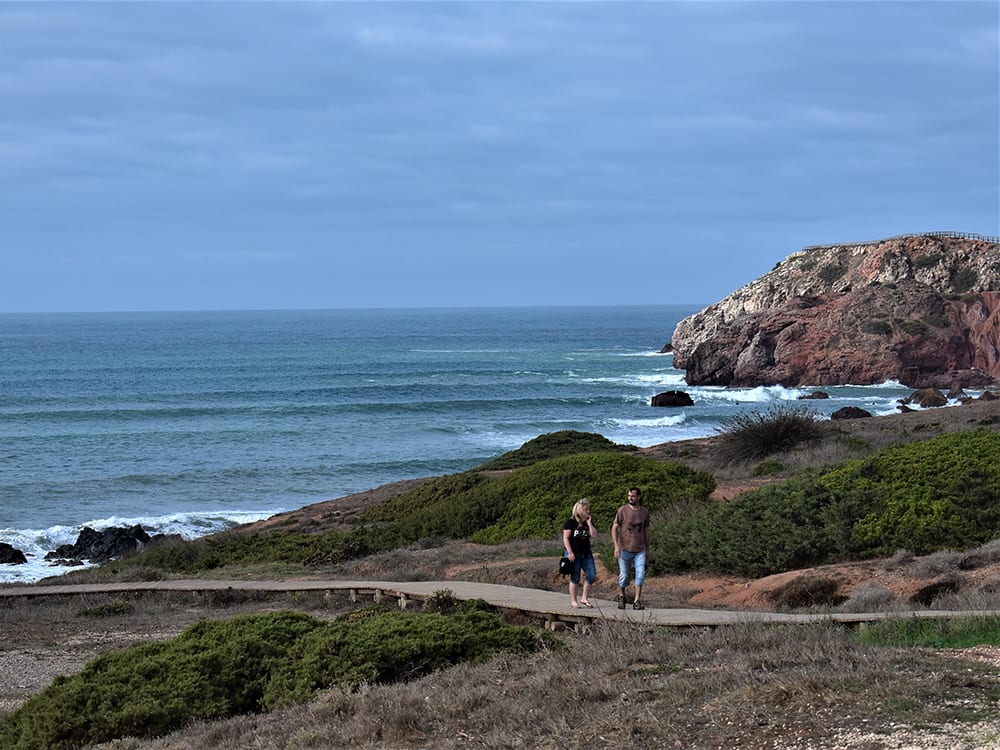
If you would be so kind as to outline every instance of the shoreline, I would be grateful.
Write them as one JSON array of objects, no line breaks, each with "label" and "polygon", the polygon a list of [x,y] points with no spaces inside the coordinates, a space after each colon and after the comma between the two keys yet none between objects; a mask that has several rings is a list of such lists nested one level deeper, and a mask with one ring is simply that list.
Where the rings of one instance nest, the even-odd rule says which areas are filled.
[{"label": "shoreline", "polygon": [[[875,445],[927,438],[953,431],[974,428],[978,422],[1000,422],[1000,400],[985,399],[980,396],[965,403],[919,409],[891,414],[877,414],[866,418],[842,420],[823,419],[820,423],[826,434],[824,441],[828,449],[849,434]],[[356,518],[369,507],[442,475],[432,475],[394,481],[355,493],[319,501],[191,538],[248,530],[266,530],[280,525],[285,528],[292,526],[345,530],[351,528]],[[717,435],[665,442],[637,448],[635,454],[659,460],[675,460],[713,473],[720,485],[714,496],[718,499],[730,499],[740,492],[769,481],[750,476],[751,466],[725,465],[718,452]],[[22,576],[0,579],[0,585],[30,584],[48,578],[59,578],[84,566],[50,566],[55,569],[30,578]],[[810,465],[809,451],[804,449],[796,459],[801,465]],[[32,562],[36,570],[43,560]],[[802,401],[800,405],[808,407],[809,401]],[[823,453],[818,446],[812,452]]]}]

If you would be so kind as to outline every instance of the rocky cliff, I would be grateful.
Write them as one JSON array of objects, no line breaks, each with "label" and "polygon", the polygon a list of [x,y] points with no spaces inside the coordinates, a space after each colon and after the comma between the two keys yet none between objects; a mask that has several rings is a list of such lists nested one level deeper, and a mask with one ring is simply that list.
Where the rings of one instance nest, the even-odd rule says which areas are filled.
[{"label": "rocky cliff", "polygon": [[689,385],[725,385],[729,386],[870,384],[896,380],[910,387],[980,387],[1000,380],[1000,247],[995,238],[957,237],[932,234],[904,236],[866,244],[810,247],[789,256],[768,273],[677,325],[672,341],[675,368],[684,369]]}]

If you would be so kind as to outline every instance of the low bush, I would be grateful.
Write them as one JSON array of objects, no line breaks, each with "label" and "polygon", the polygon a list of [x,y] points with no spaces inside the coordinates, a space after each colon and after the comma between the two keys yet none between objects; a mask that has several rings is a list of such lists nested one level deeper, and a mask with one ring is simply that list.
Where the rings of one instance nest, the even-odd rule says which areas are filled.
[{"label": "low bush", "polygon": [[893,592],[881,585],[868,581],[857,587],[846,601],[841,604],[840,609],[846,612],[866,612],[885,611],[897,598]]},{"label": "low bush", "polygon": [[541,462],[496,481],[493,495],[504,508],[495,522],[471,535],[474,541],[493,544],[521,538],[557,538],[576,501],[588,497],[595,524],[600,531],[608,532],[617,509],[624,501],[627,488],[634,485],[642,489],[644,505],[654,512],[673,502],[707,498],[715,487],[715,481],[708,473],[692,469],[681,464],[613,453],[594,453]]},{"label": "low bush", "polygon": [[626,451],[634,449],[634,446],[616,444],[599,434],[567,430],[544,434],[525,443],[518,449],[505,453],[497,458],[479,467],[480,470],[496,470],[520,468],[540,461],[574,454],[604,451]]},{"label": "low bush", "polygon": [[838,594],[839,582],[832,577],[807,573],[796,577],[768,593],[768,599],[777,607],[793,609],[797,608],[823,606],[832,606],[845,601],[846,597]]},{"label": "low bush", "polygon": [[905,333],[909,335],[918,336],[926,335],[928,331],[928,327],[926,323],[920,320],[909,319],[900,321],[899,324],[900,329]]},{"label": "low bush", "polygon": [[750,473],[752,477],[770,476],[784,471],[785,466],[781,461],[770,459],[772,460],[766,460],[754,466]]},{"label": "low bush", "polygon": [[373,608],[327,624],[302,613],[284,612],[200,622],[169,642],[147,644],[100,656],[75,675],[61,677],[0,722],[0,746],[8,750],[66,750],[123,737],[160,736],[192,722],[258,712],[271,707],[307,700],[320,690],[336,685],[345,687],[406,680],[462,662],[480,660],[500,651],[526,653],[556,641],[544,631],[506,624],[479,602],[466,602],[454,615],[411,613]]},{"label": "low bush", "polygon": [[844,559],[864,559],[905,549],[922,556],[941,550],[966,549],[1000,537],[1000,435],[987,431],[956,433],[883,450],[866,458],[848,461],[823,471],[810,470],[743,495],[728,503],[703,503],[684,516],[654,525],[651,537],[653,557],[661,571],[682,571],[702,568],[722,573],[757,577]]},{"label": "low bush", "polygon": [[365,515],[364,522],[388,524],[408,543],[430,535],[472,539],[481,543],[496,544],[519,538],[556,538],[574,503],[581,498],[588,497],[597,528],[608,530],[614,513],[622,502],[627,488],[635,484],[643,489],[644,501],[651,509],[671,500],[689,496],[707,497],[715,487],[714,479],[708,474],[684,466],[617,452],[604,451],[543,460],[501,476],[489,477],[477,472],[440,478],[378,506]]},{"label": "low bush", "polygon": [[881,336],[888,336],[892,334],[893,330],[892,326],[888,321],[880,319],[866,321],[862,326],[862,330],[868,333]]},{"label": "low bush", "polygon": [[721,449],[730,461],[752,461],[761,459],[775,453],[789,450],[803,443],[814,441],[822,435],[819,416],[805,407],[791,408],[778,407],[765,412],[755,411],[737,414],[722,424],[718,429],[721,439]]}]

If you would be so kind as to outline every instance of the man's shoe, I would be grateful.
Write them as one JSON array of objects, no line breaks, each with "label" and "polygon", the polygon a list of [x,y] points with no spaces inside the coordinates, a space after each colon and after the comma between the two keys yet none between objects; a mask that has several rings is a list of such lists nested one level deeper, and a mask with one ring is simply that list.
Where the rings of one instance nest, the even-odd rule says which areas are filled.
[{"label": "man's shoe", "polygon": [[624,596],[620,596],[618,600],[618,609],[622,610],[626,609],[626,601]]}]

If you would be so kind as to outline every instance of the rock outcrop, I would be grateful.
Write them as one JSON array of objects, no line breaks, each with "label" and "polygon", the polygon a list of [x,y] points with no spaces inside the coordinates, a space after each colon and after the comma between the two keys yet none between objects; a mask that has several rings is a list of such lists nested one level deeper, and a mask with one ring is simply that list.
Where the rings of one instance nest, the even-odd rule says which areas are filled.
[{"label": "rock outcrop", "polygon": [[27,559],[23,552],[9,544],[0,542],[0,564],[8,564],[12,565],[25,564]]},{"label": "rock outcrop", "polygon": [[814,247],[792,254],[765,275],[677,325],[671,340],[675,367],[686,370],[687,384],[728,386],[874,384],[894,379],[909,387],[950,389],[987,386],[1000,380],[1000,245],[992,238],[910,235],[867,244]]},{"label": "rock outcrop", "polygon": [[83,527],[75,543],[62,545],[45,556],[45,560],[87,560],[94,563],[102,563],[122,556],[138,549],[150,543],[151,537],[139,524],[130,528],[112,527],[99,532],[89,527]]},{"label": "rock outcrop", "polygon": [[671,390],[654,395],[651,399],[651,406],[658,407],[681,407],[694,405],[693,399],[685,391]]}]

